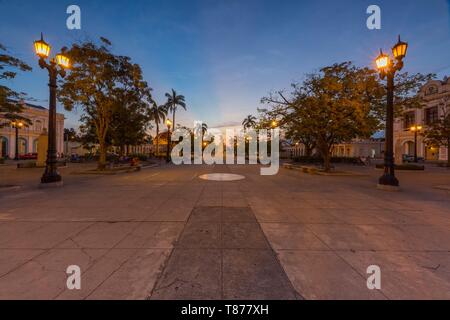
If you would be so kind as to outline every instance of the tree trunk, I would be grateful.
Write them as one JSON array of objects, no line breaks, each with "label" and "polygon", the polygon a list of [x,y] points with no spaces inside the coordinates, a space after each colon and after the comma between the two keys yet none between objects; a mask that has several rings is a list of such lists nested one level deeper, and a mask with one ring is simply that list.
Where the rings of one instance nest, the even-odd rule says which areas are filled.
[{"label": "tree trunk", "polygon": [[173,118],[172,131],[176,130],[175,129],[175,115],[176,111],[174,108],[173,113]]},{"label": "tree trunk", "polygon": [[100,141],[99,146],[99,155],[98,166],[98,170],[103,171],[105,170],[106,166],[106,145],[104,141]]},{"label": "tree trunk", "polygon": [[307,145],[305,145],[305,156],[307,157],[311,157],[313,149],[313,148]]},{"label": "tree trunk", "polygon": [[325,142],[323,142],[319,144],[319,149],[323,159],[323,164],[324,170],[325,172],[329,172],[331,169],[331,153],[330,151],[331,147]]},{"label": "tree trunk", "polygon": [[447,166],[450,167],[450,139],[448,139],[447,144]]},{"label": "tree trunk", "polygon": [[323,162],[324,167],[324,171],[326,172],[330,172],[331,168],[331,156],[329,151],[327,149],[326,151],[324,150],[323,154],[324,164]]},{"label": "tree trunk", "polygon": [[156,142],[157,146],[156,151],[156,156],[159,157],[159,123],[156,123]]}]

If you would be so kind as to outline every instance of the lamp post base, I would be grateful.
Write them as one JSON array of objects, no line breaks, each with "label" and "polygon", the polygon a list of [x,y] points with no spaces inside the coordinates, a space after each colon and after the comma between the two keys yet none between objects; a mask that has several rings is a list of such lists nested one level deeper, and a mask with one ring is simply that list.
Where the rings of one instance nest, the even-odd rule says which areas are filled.
[{"label": "lamp post base", "polygon": [[388,191],[398,191],[400,190],[399,186],[399,182],[397,178],[394,175],[390,174],[384,174],[381,178],[380,176],[379,182],[377,186],[378,189]]},{"label": "lamp post base", "polygon": [[395,186],[379,184],[377,186],[378,191],[379,190],[388,191],[392,192],[396,192],[400,191],[400,187],[399,186]]},{"label": "lamp post base", "polygon": [[41,179],[41,184],[47,184],[62,183],[62,178],[59,174],[55,173],[53,174],[44,174],[44,175]]},{"label": "lamp post base", "polygon": [[385,173],[381,178],[380,176],[379,183],[381,185],[383,185],[397,187],[399,186],[399,182],[397,178],[392,174],[387,174]]},{"label": "lamp post base", "polygon": [[50,183],[45,183],[41,182],[39,186],[40,189],[45,189],[56,188],[63,187],[63,182],[61,179],[61,181]]}]

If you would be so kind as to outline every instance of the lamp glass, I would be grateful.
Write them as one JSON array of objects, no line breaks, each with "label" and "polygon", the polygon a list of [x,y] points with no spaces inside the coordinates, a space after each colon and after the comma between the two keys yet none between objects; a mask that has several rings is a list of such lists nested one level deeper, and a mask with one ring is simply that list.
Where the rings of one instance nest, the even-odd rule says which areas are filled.
[{"label": "lamp glass", "polygon": [[56,61],[58,65],[64,68],[70,68],[70,59],[66,56],[63,54],[59,54],[57,55],[56,56]]},{"label": "lamp glass", "polygon": [[390,61],[389,56],[388,56],[384,54],[379,54],[381,55],[377,57],[376,62],[377,67],[379,70],[383,70],[388,68],[390,64]]},{"label": "lamp glass", "polygon": [[49,56],[51,48],[45,41],[41,39],[42,40],[35,41],[34,44],[36,54],[40,57],[45,59],[46,58]]},{"label": "lamp glass", "polygon": [[393,54],[396,59],[401,59],[405,57],[407,52],[408,46],[408,44],[399,40],[399,42],[394,46],[392,50]]}]

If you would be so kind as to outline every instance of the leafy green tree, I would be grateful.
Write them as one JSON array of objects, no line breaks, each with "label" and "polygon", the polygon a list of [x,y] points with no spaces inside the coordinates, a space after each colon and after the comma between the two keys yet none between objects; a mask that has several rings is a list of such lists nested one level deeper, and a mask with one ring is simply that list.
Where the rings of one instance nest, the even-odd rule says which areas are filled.
[{"label": "leafy green tree", "polygon": [[302,84],[293,84],[294,91],[292,98],[286,98],[281,91],[277,93],[279,97],[269,96],[261,101],[272,105],[271,116],[277,115],[282,117],[282,123],[287,127],[291,134],[296,136],[308,144],[311,149],[312,145],[317,148],[324,160],[323,166],[326,171],[331,170],[331,153],[333,145],[359,137],[369,137],[381,127],[381,120],[376,113],[382,101],[383,90],[376,77],[376,73],[366,68],[357,68],[350,61],[323,68],[317,73],[308,75]]},{"label": "leafy green tree", "polygon": [[176,91],[173,88],[171,93],[166,93],[167,102],[166,105],[169,111],[172,112],[173,116],[173,125],[172,123],[173,128],[176,128],[175,117],[178,107],[182,107],[185,111],[186,109],[185,97],[182,95],[178,95]]},{"label": "leafy green tree", "polygon": [[84,110],[81,119],[85,126],[86,132],[92,134],[91,127],[95,128],[95,135],[99,145],[99,153],[98,170],[104,170],[106,166],[106,155],[108,144],[108,132],[111,144],[113,139],[110,129],[111,125],[115,119],[114,116],[115,112],[124,112],[124,108],[134,108],[141,103],[138,98],[148,94],[148,85],[143,79],[141,68],[137,65],[131,63],[130,57],[114,55],[110,50],[111,45],[110,41],[104,38],[100,38],[100,44],[89,42],[73,44],[67,53],[71,59],[72,63],[71,73],[62,81],[62,85],[59,91],[59,99],[67,111],[78,107]]},{"label": "leafy green tree", "polygon": [[442,100],[439,106],[441,110],[441,114],[438,120],[433,123],[429,124],[426,129],[424,135],[426,143],[432,146],[438,147],[443,146],[447,147],[447,166],[450,167],[450,98],[445,96]]},{"label": "leafy green tree", "polygon": [[148,106],[152,101],[150,93],[145,82],[135,85],[132,84],[128,87],[119,89],[116,95],[116,106],[115,106],[109,130],[109,134],[111,137],[111,143],[115,146],[119,146],[121,155],[125,154],[126,146],[131,145],[139,145],[145,142],[145,140],[149,126],[150,117],[148,113]]},{"label": "leafy green tree", "polygon": [[[293,91],[290,97],[286,97],[282,91],[274,93],[260,100],[271,107],[267,112],[268,118],[282,118],[281,123],[287,131],[287,135],[303,143],[309,153],[314,148],[318,150],[323,158],[325,171],[329,171],[331,167],[331,150],[335,144],[350,141],[355,138],[368,138],[376,131],[384,128],[386,97],[386,88],[380,81],[376,71],[366,68],[358,68],[350,62],[344,62],[320,69],[319,72],[307,75],[303,83],[292,83]],[[435,76],[431,74],[427,75],[402,73],[397,75],[395,97],[396,111],[399,115],[404,109],[420,107],[422,102],[417,93],[424,83]]]},{"label": "leafy green tree", "polygon": [[71,129],[65,128],[64,129],[64,140],[73,141],[79,142],[80,141],[80,137],[79,135],[74,128],[69,128]]},{"label": "leafy green tree", "polygon": [[156,155],[159,156],[159,146],[160,140],[159,138],[160,124],[164,122],[167,116],[168,111],[166,105],[162,105],[158,106],[157,102],[153,102],[152,106],[149,111],[150,117],[150,119],[154,121],[156,126]]},{"label": "leafy green tree", "polygon": [[5,46],[0,43],[0,113],[4,119],[8,120],[6,123],[0,124],[0,127],[8,125],[13,121],[21,121],[28,125],[32,123],[30,120],[22,116],[23,110],[22,104],[18,102],[25,97],[25,93],[21,92],[17,92],[7,86],[7,82],[15,78],[18,71],[32,71],[31,67],[21,60],[11,55],[10,54]]}]

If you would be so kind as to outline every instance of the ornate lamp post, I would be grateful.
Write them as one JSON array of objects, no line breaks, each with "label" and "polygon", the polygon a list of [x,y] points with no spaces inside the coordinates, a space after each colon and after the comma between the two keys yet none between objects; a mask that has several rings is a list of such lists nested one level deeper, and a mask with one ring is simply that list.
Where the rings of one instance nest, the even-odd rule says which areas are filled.
[{"label": "ornate lamp post", "polygon": [[50,90],[49,107],[48,149],[47,153],[46,168],[43,176],[40,181],[45,184],[50,183],[61,182],[62,178],[57,171],[57,158],[56,135],[56,101],[57,79],[58,75],[64,78],[66,74],[65,68],[66,69],[70,68],[70,59],[64,54],[65,48],[62,49],[60,54],[58,54],[47,62],[51,49],[50,45],[45,42],[41,33],[41,39],[34,43],[36,53],[39,58],[39,66],[43,69],[47,69],[49,76],[49,86]]},{"label": "ornate lamp post", "polygon": [[381,51],[380,54],[376,60],[376,64],[380,74],[381,79],[387,79],[387,97],[386,120],[385,147],[384,172],[383,176],[379,179],[379,186],[395,187],[399,187],[399,182],[395,175],[394,153],[393,140],[394,108],[394,83],[395,73],[403,68],[403,59],[406,55],[408,47],[407,43],[401,41],[400,36],[398,42],[392,49],[395,61]]},{"label": "ornate lamp post", "polygon": [[171,122],[168,118],[166,121],[166,123],[168,130],[167,139],[168,139],[167,143],[167,147],[166,162],[168,163],[170,162],[170,158],[171,140],[171,134],[172,120]]},{"label": "ornate lamp post", "polygon": [[417,163],[418,161],[417,151],[417,147],[418,141],[417,143],[418,137],[418,133],[422,130],[422,126],[418,125],[415,125],[410,128],[411,133],[412,132],[414,132],[414,162]]},{"label": "ornate lamp post", "polygon": [[18,120],[15,120],[11,122],[11,124],[15,130],[15,156],[14,160],[17,161],[19,160],[19,129],[23,128],[24,124],[22,121]]}]

